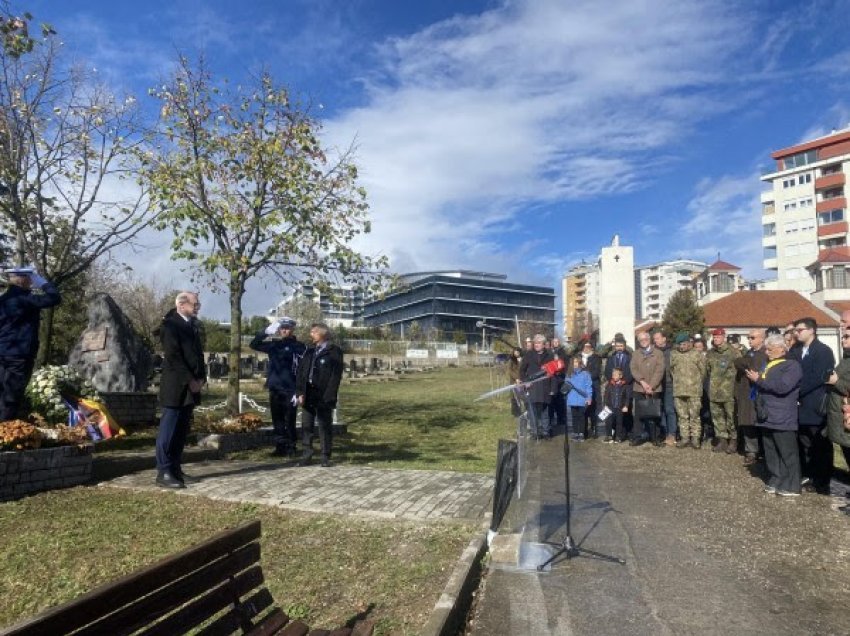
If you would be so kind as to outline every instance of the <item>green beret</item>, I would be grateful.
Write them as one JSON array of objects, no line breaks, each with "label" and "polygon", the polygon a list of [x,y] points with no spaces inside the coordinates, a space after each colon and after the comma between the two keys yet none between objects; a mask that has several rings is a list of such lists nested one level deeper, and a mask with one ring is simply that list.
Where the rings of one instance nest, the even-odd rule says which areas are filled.
[{"label": "green beret", "polygon": [[676,334],[675,339],[675,344],[680,344],[684,342],[686,342],[690,340],[690,335],[685,332],[680,332]]}]

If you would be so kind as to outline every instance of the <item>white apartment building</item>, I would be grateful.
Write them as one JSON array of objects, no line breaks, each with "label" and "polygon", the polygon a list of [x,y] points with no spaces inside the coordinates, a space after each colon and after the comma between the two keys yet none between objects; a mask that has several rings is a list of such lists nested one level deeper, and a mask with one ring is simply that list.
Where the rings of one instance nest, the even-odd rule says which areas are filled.
[{"label": "white apartment building", "polygon": [[635,319],[660,321],[671,297],[678,291],[682,289],[690,289],[695,277],[707,268],[707,264],[699,261],[679,259],[644,266],[636,267],[634,271],[635,301]]},{"label": "white apartment building", "polygon": [[311,284],[301,284],[294,289],[293,293],[286,297],[268,312],[270,319],[277,319],[287,314],[287,305],[297,298],[305,298],[314,302],[320,307],[324,322],[331,327],[342,326],[348,328],[356,325],[360,320],[364,305],[364,295],[359,287],[352,285],[340,285],[332,286],[327,293],[323,293],[319,288]]},{"label": "white apartment building", "polygon": [[850,127],[817,139],[776,151],[771,156],[776,162],[776,171],[763,175],[760,179],[771,187],[761,195],[763,236],[763,267],[777,272],[777,288],[801,291],[807,295],[814,291],[814,281],[806,268],[817,260],[821,251],[829,248],[848,245],[847,201],[845,192],[846,176],[850,169]]}]

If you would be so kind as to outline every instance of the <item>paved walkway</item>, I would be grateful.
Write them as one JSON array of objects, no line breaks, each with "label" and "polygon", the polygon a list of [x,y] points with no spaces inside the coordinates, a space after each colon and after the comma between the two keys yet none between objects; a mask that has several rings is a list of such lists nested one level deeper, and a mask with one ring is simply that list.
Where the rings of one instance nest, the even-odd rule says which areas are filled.
[{"label": "paved walkway", "polygon": [[[218,500],[250,502],[304,511],[419,520],[451,519],[481,521],[490,512],[493,481],[491,476],[441,471],[389,470],[338,465],[328,468],[240,461],[206,461],[189,465],[186,472],[201,478],[200,482],[174,492],[184,496],[202,496]],[[105,487],[156,490],[154,470],[145,470],[100,483]]]},{"label": "paved walkway", "polygon": [[[844,517],[830,510],[830,498],[807,494],[793,501],[763,493],[761,477],[742,468],[740,458],[700,451],[625,447],[592,442],[573,445],[570,460],[573,539],[586,552],[571,560],[559,559],[549,572],[536,571],[565,535],[565,498],[563,437],[529,447],[523,495],[513,500],[492,547],[490,568],[478,597],[471,636],[594,636],[609,634],[620,636],[689,635],[749,635],[850,634],[846,602],[850,587],[850,534]],[[625,559],[622,566],[598,555]]]}]

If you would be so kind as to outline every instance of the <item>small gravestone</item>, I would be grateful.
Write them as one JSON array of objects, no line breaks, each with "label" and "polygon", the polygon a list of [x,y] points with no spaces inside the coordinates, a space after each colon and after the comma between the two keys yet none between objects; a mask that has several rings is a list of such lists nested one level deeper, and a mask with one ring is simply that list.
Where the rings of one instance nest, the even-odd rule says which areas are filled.
[{"label": "small gravestone", "polygon": [[94,294],[88,309],[88,326],[69,355],[69,365],[84,377],[90,380],[97,390],[103,393],[146,391],[153,366],[153,358],[151,349],[134,330],[129,320],[110,296],[104,293]]}]

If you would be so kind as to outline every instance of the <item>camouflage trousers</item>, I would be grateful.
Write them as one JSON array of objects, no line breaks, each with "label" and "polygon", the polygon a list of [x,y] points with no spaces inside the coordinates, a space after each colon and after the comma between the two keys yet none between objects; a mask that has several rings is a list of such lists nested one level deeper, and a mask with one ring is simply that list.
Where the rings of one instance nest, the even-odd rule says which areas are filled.
[{"label": "camouflage trousers", "polygon": [[734,409],[734,401],[726,401],[720,402],[710,401],[710,410],[716,439],[737,440]]},{"label": "camouflage trousers", "polygon": [[700,417],[701,397],[697,396],[675,396],[675,407],[678,420],[680,435],[682,439],[694,438],[698,440],[701,438],[701,424]]}]

